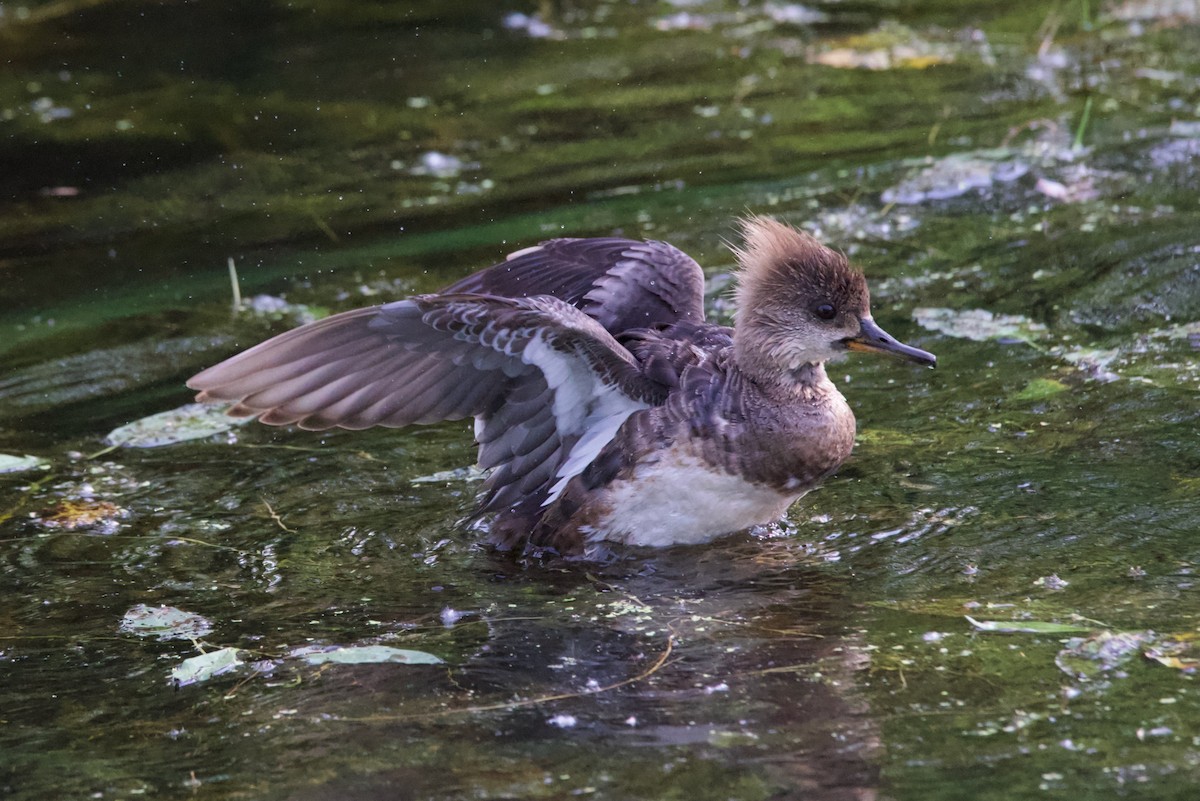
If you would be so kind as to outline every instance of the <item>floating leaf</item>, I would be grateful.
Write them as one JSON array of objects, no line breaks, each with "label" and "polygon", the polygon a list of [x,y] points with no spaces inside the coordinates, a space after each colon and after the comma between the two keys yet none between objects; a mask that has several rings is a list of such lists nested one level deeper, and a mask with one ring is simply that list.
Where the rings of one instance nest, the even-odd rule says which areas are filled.
[{"label": "floating leaf", "polygon": [[1200,659],[1187,658],[1183,658],[1165,653],[1158,649],[1149,649],[1144,653],[1144,657],[1170,668],[1191,672],[1193,672],[1200,667]]},{"label": "floating leaf", "polygon": [[1200,322],[1191,322],[1173,326],[1166,328],[1156,329],[1145,335],[1150,338],[1161,338],[1171,340],[1181,340],[1193,343],[1200,343]]},{"label": "floating leaf", "polygon": [[369,646],[350,646],[325,649],[320,647],[305,647],[292,652],[292,656],[302,658],[314,665],[328,663],[355,664],[381,663],[416,664],[439,664],[444,661],[435,655],[419,651],[402,649],[379,645]]},{"label": "floating leaf", "polygon": [[143,604],[138,604],[127,611],[123,617],[119,629],[124,632],[146,637],[156,637],[161,640],[182,639],[199,639],[212,631],[212,623],[202,616],[165,605],[156,607]]},{"label": "floating leaf", "polygon": [[1030,170],[1028,161],[1018,159],[1012,151],[997,150],[993,151],[978,151],[973,154],[954,154],[938,160],[894,186],[887,189],[881,194],[881,201],[890,204],[915,205],[930,200],[943,200],[959,197],[974,191],[988,189],[999,183],[1009,183],[1022,177]]},{"label": "floating leaf", "polygon": [[108,501],[80,499],[76,500],[64,500],[53,507],[34,516],[33,521],[47,528],[73,531],[83,529],[90,529],[102,533],[111,533],[119,528],[119,520],[129,515],[126,510]]},{"label": "floating leaf", "polygon": [[1117,632],[1103,631],[1086,638],[1073,638],[1067,641],[1063,650],[1056,656],[1055,663],[1063,672],[1081,679],[1090,679],[1125,664],[1138,655],[1154,637],[1153,632]]},{"label": "floating leaf", "polygon": [[1167,387],[1200,390],[1200,360],[1195,359],[1195,353],[1200,347],[1200,321],[1151,330],[1108,349],[1067,346],[1056,346],[1048,352],[1072,364],[1094,379],[1106,382],[1126,378]]},{"label": "floating leaf", "polygon": [[1157,641],[1143,652],[1144,657],[1170,668],[1187,672],[1193,673],[1200,669],[1200,658],[1197,658],[1198,644],[1196,631],[1188,631],[1175,634]]},{"label": "floating leaf", "polygon": [[1057,591],[1062,590],[1069,586],[1069,582],[1061,578],[1056,574],[1050,574],[1052,575],[1040,577],[1033,582],[1034,586],[1040,587]]},{"label": "floating leaf", "polygon": [[1064,633],[1079,633],[1092,631],[1094,627],[1043,621],[981,621],[967,615],[966,620],[978,630],[987,632],[1010,633],[1057,634]]},{"label": "floating leaf", "polygon": [[243,664],[238,657],[238,649],[231,647],[225,647],[190,658],[185,660],[171,671],[170,678],[180,687],[207,680],[213,677],[229,671]]},{"label": "floating leaf", "polygon": [[227,407],[202,404],[189,404],[175,409],[146,417],[113,430],[104,438],[107,444],[129,447],[152,448],[203,438],[226,432],[254,418],[232,418],[225,413]]},{"label": "floating leaf", "polygon": [[4,454],[0,454],[0,474],[22,472],[35,469],[46,469],[50,466],[49,462],[38,457],[28,455],[22,456]]},{"label": "floating leaf", "polygon": [[919,36],[915,31],[898,23],[887,22],[872,31],[826,42],[808,53],[808,61],[835,68],[881,70],[902,68],[923,69],[940,64],[953,63],[957,58],[956,48],[948,44],[932,42]]},{"label": "floating leaf", "polygon": [[978,341],[988,340],[1034,342],[1047,334],[1046,326],[1019,315],[1003,315],[980,309],[958,310],[943,308],[915,308],[912,313],[915,321],[924,328],[946,334],[950,336]]}]

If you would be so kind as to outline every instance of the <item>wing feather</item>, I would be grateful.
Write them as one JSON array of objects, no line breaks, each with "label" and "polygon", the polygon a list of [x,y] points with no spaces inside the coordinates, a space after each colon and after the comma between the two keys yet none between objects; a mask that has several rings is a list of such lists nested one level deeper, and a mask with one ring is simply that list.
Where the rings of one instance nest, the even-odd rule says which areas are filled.
[{"label": "wing feather", "polygon": [[443,290],[448,293],[475,293],[515,297],[550,295],[578,307],[615,335],[636,328],[666,325],[684,321],[704,322],[704,278],[702,269],[692,258],[668,243],[657,241],[640,241],[617,238],[567,239],[553,239],[510,255],[506,261],[471,275]]},{"label": "wing feather", "polygon": [[[582,471],[635,410],[662,403],[677,380],[680,354],[648,346],[636,331],[703,324],[703,273],[695,261],[669,244],[613,238],[552,240],[510,255],[506,261],[465,278],[441,293],[343,313],[280,335],[198,374],[187,384],[198,391],[198,401],[231,401],[230,414],[257,417],[264,423],[313,429],[391,427],[475,417],[480,465],[494,469],[485,483],[484,510],[552,501],[572,477]],[[634,330],[635,357],[613,337]]]},{"label": "wing feather", "polygon": [[258,415],[261,422],[320,430],[332,427],[356,429],[377,425],[398,426],[475,416],[479,419],[480,464],[495,469],[485,485],[488,509],[515,504],[532,495],[547,495],[576,442],[599,421],[609,426],[636,411],[662,401],[666,388],[642,376],[635,358],[594,319],[565,302],[552,297],[511,298],[475,295],[426,296],[337,315],[281,335],[198,374],[188,384],[199,392],[198,399],[233,401],[233,414]]}]

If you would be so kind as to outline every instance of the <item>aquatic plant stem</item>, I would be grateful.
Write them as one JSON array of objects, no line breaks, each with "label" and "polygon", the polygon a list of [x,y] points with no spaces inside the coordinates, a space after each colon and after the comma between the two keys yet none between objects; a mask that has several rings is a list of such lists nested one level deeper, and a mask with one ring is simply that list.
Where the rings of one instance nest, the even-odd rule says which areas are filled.
[{"label": "aquatic plant stem", "polygon": [[232,296],[232,311],[235,316],[240,312],[242,305],[242,300],[240,290],[239,279],[235,263],[233,257],[228,257],[227,264],[231,284]]},{"label": "aquatic plant stem", "polygon": [[1083,139],[1090,117],[1093,101],[1093,97],[1089,95],[1086,100],[1081,119],[1072,144],[1072,150],[1079,151],[1082,147]]},{"label": "aquatic plant stem", "polygon": [[280,515],[276,512],[268,501],[264,498],[260,499],[268,512],[270,516],[284,532],[291,534],[297,533],[294,530],[289,528],[283,521]]}]

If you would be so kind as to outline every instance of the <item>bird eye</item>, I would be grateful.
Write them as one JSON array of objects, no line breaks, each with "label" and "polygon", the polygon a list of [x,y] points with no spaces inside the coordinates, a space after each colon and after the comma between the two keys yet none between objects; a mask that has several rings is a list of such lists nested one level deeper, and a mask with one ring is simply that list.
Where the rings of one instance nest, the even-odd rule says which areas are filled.
[{"label": "bird eye", "polygon": [[813,311],[821,320],[832,320],[836,315],[836,309],[831,303],[821,303],[814,307]]}]

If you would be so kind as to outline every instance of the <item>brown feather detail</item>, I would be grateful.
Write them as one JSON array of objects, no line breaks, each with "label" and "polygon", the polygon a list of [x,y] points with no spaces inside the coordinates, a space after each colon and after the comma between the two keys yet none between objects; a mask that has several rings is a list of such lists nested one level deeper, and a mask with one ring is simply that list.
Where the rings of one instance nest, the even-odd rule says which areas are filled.
[{"label": "brown feather detail", "polygon": [[697,262],[669,243],[611,238],[590,239],[554,239],[510,255],[506,261],[473,274],[446,288],[441,294],[485,294],[509,297],[552,296],[578,307],[615,335],[634,328],[666,325],[685,320],[704,321],[704,274]]},{"label": "brown feather detail", "polygon": [[[187,387],[202,391],[197,400],[233,400],[269,387],[286,377],[298,375],[325,361],[328,354],[342,355],[341,346],[360,347],[364,338],[377,344],[381,341],[367,333],[365,326],[378,312],[381,307],[375,306],[338,314],[279,335],[199,373],[188,380]],[[249,382],[245,385],[225,387],[244,380]],[[312,356],[312,362],[303,361],[306,356]]]},{"label": "brown feather detail", "polygon": [[[387,376],[413,372],[414,362],[421,362],[421,355],[406,352],[385,342],[359,359],[347,358],[328,362],[315,369],[306,371],[260,390],[241,395],[243,404],[263,409],[285,407],[290,412],[303,416],[332,407],[365,390],[378,387]],[[314,354],[293,367],[294,371],[304,369],[303,365],[322,354]],[[221,387],[225,393],[244,385],[244,381],[232,386]]]}]

